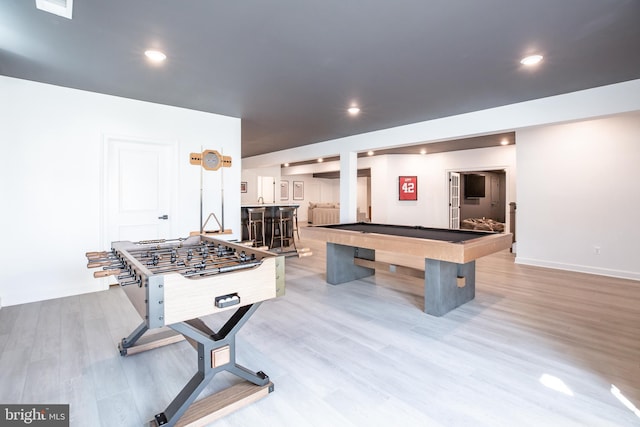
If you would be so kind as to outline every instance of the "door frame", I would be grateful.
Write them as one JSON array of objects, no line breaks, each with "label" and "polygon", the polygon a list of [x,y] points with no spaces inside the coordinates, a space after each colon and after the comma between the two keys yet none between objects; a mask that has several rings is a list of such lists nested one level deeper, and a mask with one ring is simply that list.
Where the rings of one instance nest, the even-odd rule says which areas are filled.
[{"label": "door frame", "polygon": [[102,141],[102,160],[101,183],[100,187],[101,195],[100,220],[100,239],[101,247],[110,247],[111,243],[109,235],[109,229],[111,218],[109,218],[109,214],[112,201],[108,198],[109,162],[109,158],[111,143],[115,141],[125,141],[134,143],[165,146],[169,148],[170,156],[169,163],[171,166],[168,172],[170,175],[169,181],[170,183],[168,191],[170,192],[168,213],[172,221],[172,229],[175,228],[177,192],[179,184],[179,144],[178,140],[172,139],[164,139],[148,137],[142,137],[118,134],[103,134]]},{"label": "door frame", "polygon": [[[449,229],[460,229],[460,213],[461,199],[460,188],[461,190],[460,180],[462,175],[460,172],[456,172],[450,171],[448,174],[449,190],[448,194],[449,200]],[[457,194],[455,198],[457,198],[457,203],[458,204],[454,205],[454,196],[452,190],[454,187],[454,178],[457,180],[456,189]],[[455,219],[453,213],[454,209],[458,210]]]},{"label": "door frame", "polygon": [[[502,165],[498,165],[494,166],[480,166],[465,168],[453,168],[445,170],[447,191],[447,220],[449,224],[451,220],[449,205],[450,200],[449,189],[449,177],[451,172],[466,173],[483,172],[501,170],[505,172],[505,232],[510,232],[511,227],[510,212],[510,190],[512,183],[513,175],[513,171],[510,166]],[[515,189],[514,187],[513,201],[514,203],[516,198]],[[460,196],[462,201],[463,196],[462,193]]]}]

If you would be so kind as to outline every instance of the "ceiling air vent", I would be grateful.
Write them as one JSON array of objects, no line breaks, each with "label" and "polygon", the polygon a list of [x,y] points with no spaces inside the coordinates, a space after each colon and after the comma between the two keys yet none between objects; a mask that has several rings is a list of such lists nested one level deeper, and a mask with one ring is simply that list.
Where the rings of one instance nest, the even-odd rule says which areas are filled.
[{"label": "ceiling air vent", "polygon": [[61,16],[70,19],[72,19],[73,0],[36,0],[36,7],[41,10]]}]

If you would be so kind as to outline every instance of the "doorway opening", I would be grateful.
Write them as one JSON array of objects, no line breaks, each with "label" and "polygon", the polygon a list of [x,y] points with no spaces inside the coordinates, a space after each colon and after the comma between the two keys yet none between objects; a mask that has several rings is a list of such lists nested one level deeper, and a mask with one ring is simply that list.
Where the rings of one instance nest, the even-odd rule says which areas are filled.
[{"label": "doorway opening", "polygon": [[[466,229],[502,232],[506,231],[507,213],[506,190],[506,170],[482,170],[480,171],[463,171],[451,173],[454,181],[458,177],[457,184],[458,188],[450,191],[450,206],[452,207],[450,217],[451,228],[456,228],[456,222],[459,228]],[[455,212],[456,203],[459,209]],[[455,218],[457,212],[458,219]]]}]

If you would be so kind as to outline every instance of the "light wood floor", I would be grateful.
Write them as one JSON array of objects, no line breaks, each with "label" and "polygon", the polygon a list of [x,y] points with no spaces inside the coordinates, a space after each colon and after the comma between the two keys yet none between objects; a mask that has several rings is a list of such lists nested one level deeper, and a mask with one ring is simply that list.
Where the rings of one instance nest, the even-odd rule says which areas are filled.
[{"label": "light wood floor", "polygon": [[[275,393],[217,422],[215,426],[474,426],[640,426],[640,418],[618,400],[611,391],[614,386],[636,406],[640,407],[640,282],[636,282],[515,265],[508,251],[477,261],[477,299],[438,319],[423,313],[423,287],[420,280],[385,273],[337,286],[324,283],[324,245],[318,242],[306,241],[314,256],[286,259],[286,296],[265,302],[238,335],[238,360],[249,369],[267,373],[275,384]],[[119,287],[102,292],[0,309],[0,403],[70,403],[72,426],[140,426],[165,407],[196,370],[195,352],[186,341],[126,358],[120,357],[115,344],[141,321]],[[228,374],[217,377],[204,394],[223,388],[237,380]],[[549,378],[565,388],[564,393],[542,384],[541,378]],[[206,319],[215,327],[222,319]]]}]

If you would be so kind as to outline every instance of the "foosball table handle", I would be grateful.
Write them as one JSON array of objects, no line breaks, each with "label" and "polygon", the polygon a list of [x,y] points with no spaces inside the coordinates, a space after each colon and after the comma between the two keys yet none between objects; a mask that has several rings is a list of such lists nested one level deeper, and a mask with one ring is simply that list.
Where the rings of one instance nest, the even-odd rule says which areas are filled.
[{"label": "foosball table handle", "polygon": [[107,270],[97,271],[93,273],[94,278],[100,278],[107,277],[113,275],[117,275],[121,273],[121,270],[115,269],[110,269],[112,270]]}]

